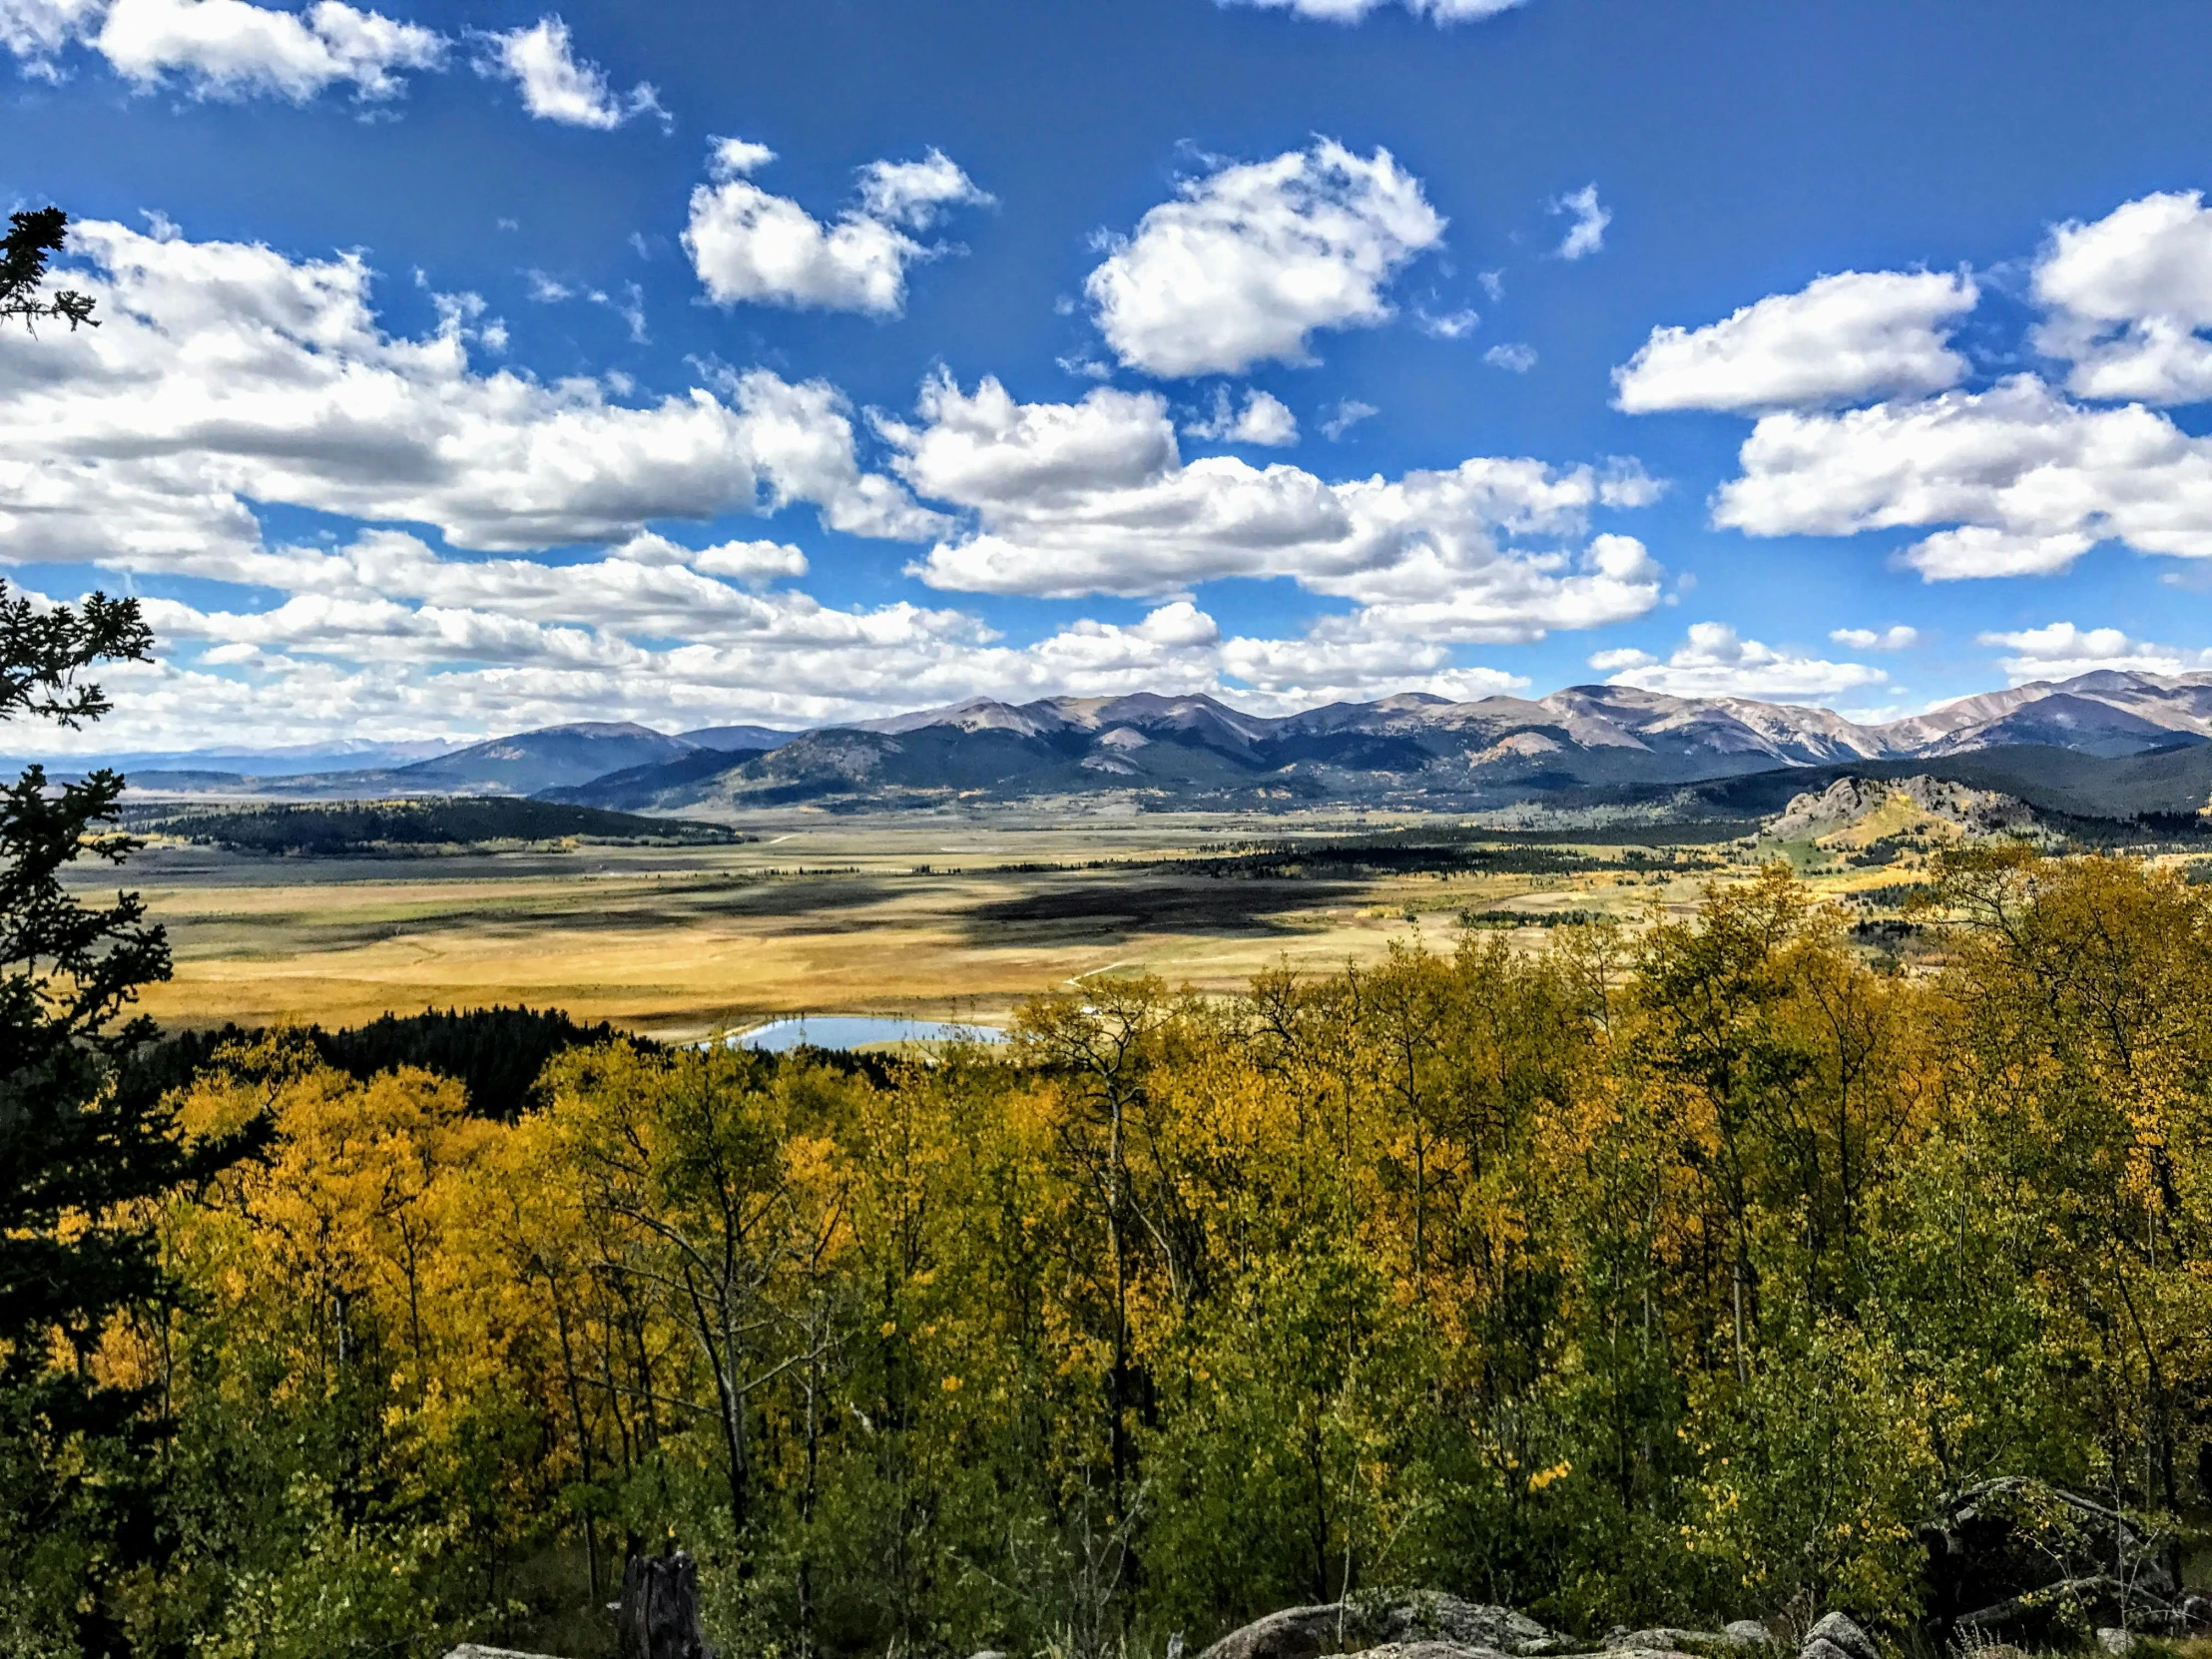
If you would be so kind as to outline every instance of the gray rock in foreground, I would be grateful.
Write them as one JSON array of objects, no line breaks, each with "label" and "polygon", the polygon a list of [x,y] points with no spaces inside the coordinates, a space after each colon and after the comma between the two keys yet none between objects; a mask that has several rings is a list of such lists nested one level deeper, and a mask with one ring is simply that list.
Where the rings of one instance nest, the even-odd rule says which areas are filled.
[{"label": "gray rock in foreground", "polygon": [[1444,1640],[1423,1640],[1404,1643],[1386,1643],[1361,1651],[1358,1655],[1334,1656],[1334,1659],[1507,1659],[1507,1656],[1492,1648],[1472,1646]]},{"label": "gray rock in foreground", "polygon": [[1357,1595],[1347,1602],[1286,1609],[1266,1616],[1224,1636],[1201,1655],[1199,1659],[1323,1659],[1330,1655],[1389,1647],[1393,1659],[1451,1659],[1442,1648],[1501,1655],[1517,1655],[1538,1651],[1553,1640],[1552,1633],[1527,1616],[1509,1608],[1475,1604],[1435,1592],[1386,1592]]},{"label": "gray rock in foreground", "polygon": [[1628,1651],[1684,1651],[1695,1652],[1740,1646],[1747,1641],[1766,1643],[1769,1639],[1764,1627],[1738,1620],[1758,1631],[1756,1637],[1739,1637],[1733,1625],[1728,1632],[1701,1631],[1672,1627],[1659,1627],[1630,1631],[1615,1630],[1604,1639],[1603,1646],[1608,1653]]},{"label": "gray rock in foreground", "polygon": [[465,1642],[453,1649],[446,1655],[446,1659],[552,1659],[552,1656],[541,1655]]},{"label": "gray rock in foreground", "polygon": [[1882,1659],[1879,1650],[1869,1635],[1855,1622],[1842,1612],[1830,1612],[1814,1625],[1800,1651],[1800,1659]]}]

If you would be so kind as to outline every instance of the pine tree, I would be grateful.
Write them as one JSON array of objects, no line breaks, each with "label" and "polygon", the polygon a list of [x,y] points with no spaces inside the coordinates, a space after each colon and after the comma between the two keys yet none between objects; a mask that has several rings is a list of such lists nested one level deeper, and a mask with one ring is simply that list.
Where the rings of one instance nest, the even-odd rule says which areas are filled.
[{"label": "pine tree", "polygon": [[[0,790],[0,1333],[9,1345],[0,1380],[19,1382],[51,1358],[44,1338],[58,1333],[81,1353],[96,1339],[101,1319],[145,1288],[152,1272],[148,1242],[133,1229],[105,1224],[118,1206],[174,1186],[183,1158],[155,1097],[126,1098],[108,1087],[117,1060],[155,1035],[149,1020],[124,1016],[141,987],[170,975],[169,946],[137,894],[118,892],[111,902],[87,904],[64,881],[64,871],[87,856],[119,864],[139,843],[111,831],[125,780],[109,770],[57,786],[37,765]],[[43,717],[73,728],[107,710],[100,688],[81,677],[99,661],[143,660],[152,641],[134,603],[93,595],[80,607],[41,608],[0,591],[0,718]]]},{"label": "pine tree", "polygon": [[[141,1464],[88,1456],[88,1444],[127,1438],[141,1425],[142,1397],[133,1389],[100,1387],[92,1359],[110,1317],[161,1288],[152,1236],[134,1211],[140,1201],[166,1193],[236,1149],[183,1146],[156,1089],[121,1085],[122,1062],[156,1035],[152,1021],[129,1011],[142,987],[170,976],[170,947],[137,894],[117,891],[111,901],[86,902],[64,875],[82,859],[120,863],[140,843],[114,830],[125,780],[110,770],[59,783],[35,765],[0,791],[0,1529],[18,1541],[81,1537],[141,1537],[115,1552],[93,1541],[78,1571],[143,1547],[145,1510],[131,1500]],[[76,730],[112,707],[88,674],[97,664],[148,661],[153,638],[135,602],[93,594],[76,607],[51,605],[0,587],[0,722],[30,719]],[[14,215],[0,250],[0,316],[96,325],[84,294],[39,295],[48,255],[62,247],[67,220],[51,209]],[[88,1650],[104,1646],[95,1614],[78,1638]]]}]

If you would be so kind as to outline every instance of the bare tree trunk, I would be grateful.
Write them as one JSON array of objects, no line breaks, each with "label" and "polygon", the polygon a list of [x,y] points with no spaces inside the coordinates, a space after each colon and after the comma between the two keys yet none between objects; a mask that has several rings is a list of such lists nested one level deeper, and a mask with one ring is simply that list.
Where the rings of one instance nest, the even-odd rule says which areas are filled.
[{"label": "bare tree trunk", "polygon": [[806,1420],[806,1472],[801,1495],[800,1514],[803,1544],[798,1569],[798,1589],[800,1605],[800,1659],[812,1659],[814,1648],[813,1538],[812,1527],[817,1502],[819,1477],[821,1369],[819,1359],[810,1361],[805,1371]]},{"label": "bare tree trunk", "polygon": [[[575,1363],[567,1312],[552,1275],[548,1272],[547,1281],[554,1308],[563,1364],[564,1382],[578,1444],[581,1473],[587,1488],[596,1482],[592,1442],[582,1404],[580,1384]],[[587,1557],[587,1573],[590,1601],[596,1608],[601,1594],[598,1545],[595,1518],[587,1506],[583,1515]]]},{"label": "bare tree trunk", "polygon": [[1745,1282],[1743,1252],[1740,1244],[1735,1260],[1732,1293],[1735,1335],[1735,1354],[1737,1377],[1740,1385],[1748,1385],[1748,1358],[1746,1342],[1746,1320],[1744,1300]]},{"label": "bare tree trunk", "polygon": [[734,1376],[737,1360],[725,1331],[718,1336],[695,1283],[687,1272],[686,1283],[698,1331],[716,1386],[720,1420],[729,1461],[728,1480],[734,1533],[742,1539],[748,1520],[749,1497],[744,1414],[747,1403]]}]

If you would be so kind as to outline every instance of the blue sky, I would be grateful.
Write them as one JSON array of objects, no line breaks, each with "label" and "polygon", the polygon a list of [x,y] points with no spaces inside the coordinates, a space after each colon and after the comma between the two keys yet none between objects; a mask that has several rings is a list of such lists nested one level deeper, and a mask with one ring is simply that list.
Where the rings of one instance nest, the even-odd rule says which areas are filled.
[{"label": "blue sky", "polygon": [[141,594],[165,640],[161,666],[121,677],[104,747],[468,736],[573,718],[809,724],[984,695],[1208,690],[1257,710],[1420,689],[1460,698],[1605,680],[1902,714],[1994,685],[2103,667],[2211,669],[2212,326],[2211,31],[2184,5],[1633,3],[1629,0],[795,0],[733,5],[255,6],[244,0],[1,0],[0,183],[13,206],[62,204],[82,225],[72,279],[103,297],[99,334],[0,340],[0,496],[13,582],[60,599],[100,585]]}]

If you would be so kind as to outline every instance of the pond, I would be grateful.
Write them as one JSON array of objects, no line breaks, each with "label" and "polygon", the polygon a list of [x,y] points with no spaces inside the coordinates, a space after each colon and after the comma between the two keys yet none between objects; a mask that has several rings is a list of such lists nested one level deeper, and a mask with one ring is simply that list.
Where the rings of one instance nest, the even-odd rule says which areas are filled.
[{"label": "pond", "polygon": [[782,1052],[806,1046],[830,1050],[849,1050],[898,1043],[945,1042],[1004,1043],[1006,1032],[987,1026],[889,1016],[800,1016],[780,1019],[733,1036],[732,1043],[761,1051]]}]

